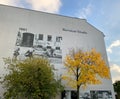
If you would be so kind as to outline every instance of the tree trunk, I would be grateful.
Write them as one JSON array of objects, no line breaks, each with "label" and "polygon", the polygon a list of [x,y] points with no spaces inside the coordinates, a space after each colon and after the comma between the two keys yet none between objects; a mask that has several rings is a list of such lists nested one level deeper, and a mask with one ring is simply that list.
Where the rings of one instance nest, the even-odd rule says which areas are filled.
[{"label": "tree trunk", "polygon": [[77,85],[77,99],[79,99],[79,90],[80,86]]},{"label": "tree trunk", "polygon": [[[76,73],[76,75],[77,73],[76,78],[78,84],[79,76],[79,71],[78,73],[79,69],[77,66]],[[79,99],[79,91],[80,85],[77,84],[77,99]]]}]

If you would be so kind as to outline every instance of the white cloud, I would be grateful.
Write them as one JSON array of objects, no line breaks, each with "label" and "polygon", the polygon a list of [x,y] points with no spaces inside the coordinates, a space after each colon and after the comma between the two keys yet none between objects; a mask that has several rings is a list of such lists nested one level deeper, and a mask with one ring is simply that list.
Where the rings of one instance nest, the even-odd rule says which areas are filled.
[{"label": "white cloud", "polygon": [[120,46],[120,40],[118,40],[114,41],[107,49],[107,52],[112,53],[112,49],[113,47],[117,47]]},{"label": "white cloud", "polygon": [[120,66],[116,64],[112,64],[114,65],[110,66],[111,71],[116,71],[114,72],[120,73]]},{"label": "white cloud", "polygon": [[120,40],[117,40],[113,42],[110,46],[111,48],[114,47],[120,46]]},{"label": "white cloud", "polygon": [[31,9],[35,10],[46,11],[44,12],[58,13],[60,8],[62,4],[60,0],[24,0],[24,2],[21,0],[0,0],[0,4],[9,5],[13,6],[17,6],[24,7],[25,9],[26,6],[25,5],[27,4],[31,6],[32,8]]},{"label": "white cloud", "polygon": [[15,5],[17,1],[18,3],[18,0],[0,0],[0,4],[9,5]]},{"label": "white cloud", "polygon": [[120,80],[120,76],[119,75],[117,76],[113,78],[112,79],[113,84],[114,82]]},{"label": "white cloud", "polygon": [[30,4],[32,7],[32,9],[37,10],[39,10],[47,12],[53,12],[51,13],[55,12],[56,13],[57,11],[58,13],[61,6],[61,1],[59,0],[26,0],[26,2]]},{"label": "white cloud", "polygon": [[88,15],[89,16],[92,12],[92,6],[93,5],[89,4],[88,3],[87,7],[81,9],[83,10],[80,10],[79,18],[80,17],[81,18],[85,18],[86,20]]},{"label": "white cloud", "polygon": [[116,80],[120,80],[120,66],[116,64],[112,64],[110,67],[111,72],[112,76],[112,81],[115,82]]},{"label": "white cloud", "polygon": [[112,50],[109,46],[107,49],[107,52],[112,53]]}]

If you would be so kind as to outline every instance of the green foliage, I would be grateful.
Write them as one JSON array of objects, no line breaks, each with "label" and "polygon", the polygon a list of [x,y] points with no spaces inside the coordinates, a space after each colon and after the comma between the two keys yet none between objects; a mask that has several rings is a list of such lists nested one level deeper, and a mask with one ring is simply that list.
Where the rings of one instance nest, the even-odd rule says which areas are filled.
[{"label": "green foliage", "polygon": [[115,83],[113,84],[115,92],[117,93],[118,99],[120,99],[120,81],[115,81]]},{"label": "green foliage", "polygon": [[8,59],[4,59],[5,63],[7,66],[7,68],[5,69],[9,70],[9,72],[8,74],[4,76],[3,82],[2,82],[5,88],[6,88],[6,92],[4,94],[4,98],[7,99],[25,99],[49,99],[55,96],[63,88],[59,80],[57,80],[54,78],[54,74],[50,64],[48,61],[48,60],[40,58],[29,58],[22,61],[14,60],[13,60],[9,58]]},{"label": "green foliage", "polygon": [[115,83],[113,84],[115,92],[116,92],[120,93],[120,81],[115,81]]}]

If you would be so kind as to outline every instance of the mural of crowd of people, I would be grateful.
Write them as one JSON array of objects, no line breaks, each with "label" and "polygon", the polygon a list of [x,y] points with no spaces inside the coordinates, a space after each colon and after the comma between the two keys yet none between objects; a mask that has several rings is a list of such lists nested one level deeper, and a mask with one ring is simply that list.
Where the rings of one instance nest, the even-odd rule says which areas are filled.
[{"label": "mural of crowd of people", "polygon": [[112,99],[112,96],[111,91],[106,91],[108,90],[104,91],[106,90],[92,90],[94,91],[90,91],[91,97],[91,99]]},{"label": "mural of crowd of people", "polygon": [[[78,99],[112,99],[112,96],[111,91],[105,90],[90,90],[92,91],[82,93],[81,95],[80,93],[80,98]],[[77,99],[77,92],[75,91],[71,91],[71,99]],[[64,90],[61,95],[61,99],[68,99],[66,97],[67,93],[68,92]]]},{"label": "mural of crowd of people", "polygon": [[60,36],[56,36],[44,34],[36,34],[30,33],[26,31],[22,32],[19,31],[17,35],[17,37],[15,46],[14,55],[13,53],[14,58],[18,58],[23,59],[27,57],[31,57],[30,58],[34,56],[46,57],[47,58],[52,62],[55,63],[61,63],[62,61],[62,51],[61,47],[62,37]]}]

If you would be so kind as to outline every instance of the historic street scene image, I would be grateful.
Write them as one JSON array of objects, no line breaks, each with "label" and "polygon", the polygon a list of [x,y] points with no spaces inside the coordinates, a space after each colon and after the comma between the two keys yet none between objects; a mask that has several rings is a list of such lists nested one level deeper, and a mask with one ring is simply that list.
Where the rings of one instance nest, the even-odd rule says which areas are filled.
[{"label": "historic street scene image", "polygon": [[31,57],[35,56],[44,57],[48,58],[52,63],[62,63],[62,50],[61,46],[62,38],[61,36],[57,36],[42,34],[35,34],[27,32],[23,32],[19,31],[17,35],[17,37],[15,47],[14,54],[13,54],[15,58],[22,58],[20,59],[24,58],[23,59],[26,57]]}]

